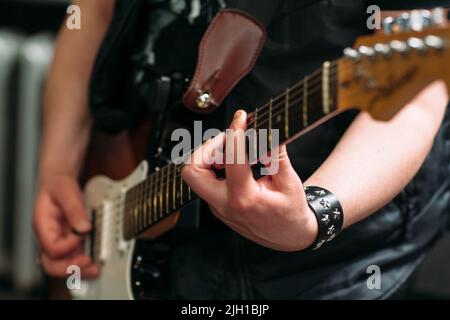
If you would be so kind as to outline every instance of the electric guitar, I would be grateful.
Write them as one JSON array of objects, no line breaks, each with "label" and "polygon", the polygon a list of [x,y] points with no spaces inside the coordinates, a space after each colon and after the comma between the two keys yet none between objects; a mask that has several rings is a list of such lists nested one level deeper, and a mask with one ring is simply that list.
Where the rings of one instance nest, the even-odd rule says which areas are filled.
[{"label": "electric guitar", "polygon": [[[354,48],[345,49],[343,58],[333,61],[327,61],[317,70],[249,114],[247,127],[257,129],[279,129],[280,143],[287,144],[345,110],[356,108],[366,112],[376,119],[386,121],[391,118],[426,85],[437,79],[444,79],[450,92],[450,32],[448,28],[431,23],[428,27],[415,25],[416,31],[409,28],[395,31],[357,38]],[[91,217],[94,229],[86,241],[86,250],[102,267],[100,278],[82,282],[81,289],[72,291],[72,297],[86,299],[136,299],[146,297],[146,290],[153,290],[150,278],[159,276],[146,262],[150,259],[139,244],[142,238],[155,239],[175,226],[180,216],[179,210],[197,197],[179,175],[183,164],[169,163],[148,176],[149,164],[143,160],[129,176],[125,177],[137,160],[144,158],[145,142],[141,141],[137,149],[130,147],[131,136],[109,138],[108,148],[95,145],[105,157],[95,165],[103,167],[105,175],[92,178],[85,186],[85,206]],[[146,136],[146,129],[133,133],[141,137]]]}]

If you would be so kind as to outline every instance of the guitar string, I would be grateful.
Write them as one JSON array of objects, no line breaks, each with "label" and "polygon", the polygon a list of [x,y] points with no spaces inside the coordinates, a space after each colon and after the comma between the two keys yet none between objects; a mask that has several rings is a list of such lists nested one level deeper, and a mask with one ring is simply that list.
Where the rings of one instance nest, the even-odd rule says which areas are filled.
[{"label": "guitar string", "polygon": [[[297,96],[293,102],[290,102],[290,108],[291,108],[295,109],[289,113],[291,114],[289,115],[294,115],[294,116],[299,114],[298,109],[300,108],[293,108],[293,106],[298,103],[302,101],[303,97],[304,96]],[[262,121],[258,121],[258,124],[263,125],[261,124],[266,124],[271,120],[266,118],[261,120]],[[279,109],[276,113],[272,114],[272,119],[276,116],[283,113],[284,109],[280,110]],[[151,177],[154,175],[158,175],[158,173],[162,172],[163,168],[164,168],[168,165],[166,165],[156,172],[149,177]],[[138,185],[129,190],[131,191],[138,188],[140,186]],[[173,181],[173,177],[166,181],[166,184],[171,181]],[[181,164],[177,164],[171,163],[170,165],[183,165]],[[252,115],[252,113],[249,113],[249,119]],[[311,92],[312,95],[316,92]],[[317,97],[318,100],[321,97]],[[159,178],[158,182],[161,180]],[[294,117],[289,117],[292,118],[296,118]],[[193,152],[192,149],[191,152]]]},{"label": "guitar string", "polygon": [[[254,121],[252,118],[256,111],[258,112],[257,116],[260,123],[264,123],[270,119],[264,119],[265,116],[270,113],[270,110],[267,111],[268,108],[269,110],[270,102],[261,107],[256,109],[248,114],[249,121],[248,121],[247,125],[252,125]],[[287,90],[278,96],[272,99],[272,110],[271,112],[275,114],[274,112],[278,112],[283,107],[283,112],[285,105],[285,101],[284,97],[282,102],[273,104],[275,101],[282,98]],[[303,93],[302,91],[298,90],[299,86],[303,86],[303,79],[301,81],[289,88],[289,92],[293,94],[289,98],[290,100]],[[315,87],[309,90],[308,95],[316,94],[315,93],[322,88],[317,86],[318,78],[314,78],[314,80],[309,80],[308,83],[310,87],[314,86]],[[335,75],[330,72],[330,80],[335,80],[335,78],[331,78]],[[321,72],[321,69],[314,71],[316,73]],[[311,74],[307,79],[313,79]],[[261,115],[258,113],[264,111]],[[190,151],[193,152],[193,150]]]},{"label": "guitar string", "polygon": [[[306,76],[302,79],[290,87],[289,87],[278,95],[270,100],[264,105],[261,107],[255,109],[260,110],[269,108],[271,102],[272,104],[277,100],[285,98],[286,92],[293,92],[299,89],[303,90],[304,83],[306,78],[309,87],[316,86],[321,79],[323,68],[319,68],[309,75]],[[336,72],[337,68],[336,67],[338,62],[334,61],[330,65],[330,74]],[[265,115],[264,113],[260,116]]]},{"label": "guitar string", "polygon": [[[270,121],[276,116],[281,114],[285,112],[286,108],[283,106],[285,106],[285,102],[281,102],[281,103],[277,105],[272,107],[272,111],[269,110],[269,111],[264,114],[265,117],[268,113],[270,118],[261,119],[263,120],[258,121],[258,123],[263,124],[265,124]],[[309,94],[313,95],[322,89],[317,87],[307,94],[309,99]],[[252,118],[246,125],[250,126],[255,122]],[[290,105],[296,104],[296,103],[300,102],[297,98],[297,101],[293,102],[289,102]],[[338,80],[333,76],[328,80],[333,81]],[[253,117],[254,113],[253,111],[248,117]],[[259,120],[261,115],[257,114],[258,120]],[[300,100],[303,99],[304,95],[302,95],[301,97],[300,95]],[[297,108],[293,110],[297,112]],[[290,108],[292,107],[288,107],[288,111]],[[317,97],[320,98],[322,97]]]},{"label": "guitar string", "polygon": [[[130,195],[139,188],[142,190],[137,191],[139,193],[132,203],[128,202],[128,205],[132,207],[136,207],[136,203],[141,203],[143,190],[141,188],[145,188],[145,195],[157,192],[163,192],[165,187],[167,188],[168,184],[179,178],[179,173],[174,172],[175,178],[164,179],[164,176],[158,178],[157,172],[151,175],[149,180],[147,180],[142,183],[137,185],[135,190],[131,190]],[[163,172],[163,176],[164,174],[164,168],[168,167],[168,175],[172,176],[171,171],[170,165],[174,165],[172,164],[169,165],[162,168],[159,172]],[[290,103],[291,107],[301,101],[301,96],[300,99],[296,98],[295,97],[296,101]],[[266,123],[271,120],[268,119],[264,119],[260,120],[260,124],[268,124]],[[284,108],[283,110],[276,112],[272,115],[272,119],[275,116],[284,112]],[[318,90],[310,90],[309,95],[313,94]],[[298,108],[294,108],[295,114],[299,113],[298,112]],[[158,183],[163,179],[165,180],[162,184]],[[297,93],[294,93],[293,96],[298,96],[298,90]],[[259,117],[264,117],[267,113],[264,114]],[[177,170],[176,164],[173,170]],[[294,112],[291,112],[291,116],[292,116]],[[147,185],[150,184],[150,187]],[[147,200],[147,197],[144,198]],[[155,184],[155,186],[152,185]]]},{"label": "guitar string", "polygon": [[[178,176],[174,178],[172,177],[168,180],[163,177],[162,178],[158,177],[158,172],[161,173],[166,166],[163,166],[159,171],[158,171],[153,174],[149,177],[150,179],[154,177],[157,178],[157,181],[152,181],[148,183],[152,186],[151,188],[147,188],[149,192],[159,191],[163,189],[167,186],[168,183],[173,182],[174,179],[178,178]],[[302,100],[302,96],[298,97],[296,97],[294,101],[290,102],[291,108]],[[298,109],[300,108],[295,108],[290,114],[290,118],[295,118],[295,116],[299,114]],[[139,188],[141,188],[142,189],[143,185],[138,185],[131,189],[130,190],[130,194]],[[266,124],[271,120],[266,119],[262,119],[264,120],[259,121],[260,125],[265,124]],[[278,112],[272,115],[272,117],[279,115],[277,114],[281,114],[285,111],[283,110],[279,110]],[[162,185],[159,183],[161,179],[165,180]],[[168,175],[172,175],[172,170],[168,171]],[[152,184],[156,184],[156,188],[154,188]],[[167,166],[172,165],[177,165],[172,163],[172,164],[167,165]],[[143,191],[141,190],[137,192],[141,192]],[[181,165],[183,164],[178,164]],[[165,174],[164,172],[163,175]]]},{"label": "guitar string", "polygon": [[[130,194],[137,191],[138,193],[136,198],[135,196],[133,203],[127,202],[128,207],[136,208],[136,204],[142,203],[143,197],[148,203],[148,195],[156,192],[160,198],[159,193],[164,192],[164,187],[166,187],[168,192],[168,184],[172,182],[176,179],[180,178],[180,174],[176,172],[177,168],[176,166],[174,167],[175,173],[174,171],[175,178],[165,179],[163,175],[160,179],[156,173],[151,175],[148,179],[137,185],[135,190],[132,189]],[[285,107],[285,96],[286,92],[292,93],[292,96],[298,96],[299,92],[302,93],[298,88],[304,84],[303,80],[289,88],[283,93],[276,97],[271,99],[271,102],[268,103],[260,108],[259,111],[270,108],[270,104],[272,104],[272,110],[267,111],[260,115],[258,115],[258,119],[261,119],[259,124],[267,124],[268,121],[271,121],[271,119],[264,119],[265,115],[272,113],[271,118],[285,112],[285,108],[280,109],[280,107]],[[318,91],[317,89],[321,89],[317,84],[319,74],[323,72],[323,69],[318,69],[305,79],[309,80],[309,86],[314,88],[310,90],[307,94],[312,95]],[[334,61],[330,67],[329,79],[334,81],[335,72],[338,71],[334,68],[337,64]],[[142,219],[142,211],[139,205],[138,209],[138,213],[141,213],[138,219],[143,220],[142,223],[148,221],[148,219]],[[167,167],[168,175],[172,175],[171,174],[170,166],[173,164],[168,164],[170,165],[164,167],[159,171],[164,173],[164,168]],[[301,101],[301,96],[300,99],[295,99],[298,100],[294,102],[290,102],[290,105],[293,105]],[[277,103],[273,103],[280,99],[284,96],[283,102]],[[249,118],[259,110],[257,108],[255,111],[249,114]],[[163,179],[166,180],[161,184],[157,183]],[[249,121],[248,124],[249,125],[253,124],[253,121]],[[297,108],[295,108],[294,111],[298,112]],[[127,216],[129,217],[131,215],[128,212]],[[172,199],[172,204],[176,200]],[[153,220],[154,216],[150,218]],[[150,187],[148,186],[150,181]],[[134,225],[137,223],[134,221]],[[292,116],[293,111],[290,115]],[[289,96],[289,101],[291,98]],[[156,179],[151,179],[155,177]],[[152,180],[157,180],[153,182]],[[155,189],[153,184],[155,184]],[[138,190],[139,187],[141,190]],[[151,214],[151,212],[148,213]]]},{"label": "guitar string", "polygon": [[[269,103],[259,108],[257,108],[258,112],[262,111],[266,111],[263,114],[257,114],[258,123],[265,124],[271,120],[268,118],[263,118],[267,115],[272,112],[272,116],[272,118],[276,115],[278,115],[285,111],[285,98],[283,101],[272,105],[272,111],[264,110],[269,108]],[[289,89],[292,94],[289,98],[289,105],[293,105],[299,102],[303,97],[298,95],[303,93],[302,91],[293,89],[296,85],[295,85]],[[317,82],[313,83],[311,80],[310,86],[315,86],[314,88],[309,90],[307,94],[312,95],[316,93],[323,88],[319,87],[321,86],[317,86]],[[247,123],[248,126],[250,126],[255,122],[252,118],[256,110],[248,113],[248,118],[250,119]],[[330,80],[333,81],[337,79],[334,78],[334,74],[330,74]],[[271,99],[273,100],[280,99],[280,95],[276,98]],[[292,99],[297,99],[293,102],[290,101]],[[131,187],[130,191],[134,189]],[[292,108],[292,106],[289,107]],[[193,150],[190,151],[193,152]]]},{"label": "guitar string", "polygon": [[[295,91],[300,92],[296,89],[303,90],[304,82],[306,78],[308,86],[316,86],[312,90],[316,88],[318,84],[318,82],[322,80],[322,74],[323,68],[317,70],[310,75],[305,77],[291,87],[288,88],[280,94],[267,103],[261,107],[254,109],[260,111],[263,109],[270,109],[270,103],[274,103],[277,99],[284,99],[281,103],[276,106],[284,106],[285,98],[287,92],[291,93]],[[330,70],[329,77],[335,76],[338,70],[336,67],[337,63],[333,62],[334,63],[330,66]],[[266,112],[260,115],[258,113],[258,117],[263,116],[270,112],[270,110],[266,110]],[[275,106],[272,104],[272,111],[274,110]],[[320,85],[318,88],[321,88]]]},{"label": "guitar string", "polygon": [[[258,122],[260,123],[264,123],[268,121],[268,119],[263,118],[270,112],[265,112],[265,113],[258,115]],[[296,90],[298,91],[292,91],[292,95],[290,96],[290,100],[297,99],[299,96],[299,94],[302,94],[302,91]],[[278,107],[283,106],[285,105],[280,103],[273,106],[273,111],[271,112],[277,112],[278,111]],[[314,88],[316,89],[309,90],[308,95],[312,95],[316,93],[318,89],[322,89],[318,87]],[[248,116],[249,119],[254,115],[255,111],[249,113]],[[250,126],[254,122],[250,119],[247,124],[248,125]],[[266,108],[263,106],[258,109],[259,112]],[[294,103],[300,102],[295,100],[293,101],[295,102],[290,102],[291,105],[296,104]],[[134,188],[137,188],[137,186],[130,189],[131,193]],[[300,96],[301,100],[302,96]],[[192,154],[193,150],[191,150]]]},{"label": "guitar string", "polygon": [[[173,166],[176,171],[179,165],[171,164],[162,168],[159,172],[161,172],[167,167],[168,174],[171,178],[169,179],[164,179],[164,176],[160,176],[156,173],[149,177],[150,186],[137,185],[142,189],[137,191],[137,197],[135,197],[133,203],[128,204],[132,209],[136,209],[136,204],[142,204],[142,195],[148,203],[149,196],[151,194],[159,200],[161,199],[160,193],[164,193],[164,189],[167,188],[167,193],[170,187],[169,184],[175,180],[181,179],[179,173],[173,171],[169,166]],[[140,231],[142,230],[134,231],[134,225],[141,223],[144,227],[143,231],[149,226],[159,221],[167,216],[167,212],[167,208],[163,206],[156,204],[156,210],[152,205],[149,213],[144,217],[142,214],[143,210],[141,210],[142,205],[138,206],[138,217],[141,221],[134,219],[135,215],[131,214],[126,215],[131,219],[135,221],[127,222],[132,225],[134,234],[142,232]],[[177,202],[176,198],[174,199],[171,198],[172,201],[170,201],[172,205]],[[151,218],[145,221],[151,220],[150,223],[145,223],[144,218],[147,218]],[[301,98],[297,100],[294,104],[300,102]],[[173,172],[175,174],[175,178],[171,177]],[[184,184],[183,188],[189,187],[183,182]],[[181,199],[181,205],[183,205],[184,199]],[[155,220],[155,210],[158,217]],[[165,181],[161,184],[161,180]],[[196,197],[195,193],[192,197]],[[143,192],[142,188],[146,190]],[[162,210],[166,211],[165,214]],[[153,188],[155,184],[156,188]]]}]

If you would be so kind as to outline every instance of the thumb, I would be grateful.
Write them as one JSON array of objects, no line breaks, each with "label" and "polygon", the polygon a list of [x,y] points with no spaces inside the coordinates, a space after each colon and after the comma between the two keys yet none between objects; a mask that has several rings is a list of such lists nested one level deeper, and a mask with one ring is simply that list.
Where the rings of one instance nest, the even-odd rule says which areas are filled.
[{"label": "thumb", "polygon": [[74,179],[68,178],[60,182],[57,189],[53,193],[55,201],[61,208],[64,216],[71,227],[74,231],[80,234],[86,233],[90,231],[92,226],[87,216],[84,206],[83,198],[78,182]]}]

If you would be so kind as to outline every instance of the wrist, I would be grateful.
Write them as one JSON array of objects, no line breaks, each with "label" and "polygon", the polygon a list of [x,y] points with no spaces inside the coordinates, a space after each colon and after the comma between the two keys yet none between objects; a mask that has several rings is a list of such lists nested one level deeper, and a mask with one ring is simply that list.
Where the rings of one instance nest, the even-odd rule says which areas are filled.
[{"label": "wrist", "polygon": [[317,225],[317,235],[315,239],[308,249],[316,250],[326,243],[331,241],[339,234],[342,229],[344,217],[342,206],[339,201],[333,193],[326,189],[318,186],[305,186],[304,190],[305,190],[306,201],[311,211],[314,215]]},{"label": "wrist", "polygon": [[83,160],[85,156],[85,152],[78,148],[70,150],[66,148],[52,148],[52,150],[46,149],[48,148],[43,148],[43,152],[39,162],[38,173],[39,177],[46,177],[58,175],[65,175],[69,176],[78,177],[81,171],[83,164]]},{"label": "wrist", "polygon": [[38,182],[57,176],[64,176],[71,177],[78,179],[82,170],[89,141],[89,130],[80,130],[80,134],[78,138],[73,138],[74,134],[62,134],[60,138],[54,134],[45,140],[43,141],[41,157],[39,162],[38,175]]},{"label": "wrist", "polygon": [[38,172],[37,182],[37,186],[39,187],[43,185],[47,184],[51,181],[54,181],[60,179],[69,179],[78,180],[78,175],[73,172],[61,170],[44,170],[46,171],[42,171]]},{"label": "wrist", "polygon": [[314,242],[317,239],[319,228],[318,222],[316,217],[312,209],[307,205],[305,206],[307,207],[303,210],[305,218],[303,232],[303,236],[304,234],[303,240],[304,240],[301,246],[300,250],[303,250],[309,248]]}]

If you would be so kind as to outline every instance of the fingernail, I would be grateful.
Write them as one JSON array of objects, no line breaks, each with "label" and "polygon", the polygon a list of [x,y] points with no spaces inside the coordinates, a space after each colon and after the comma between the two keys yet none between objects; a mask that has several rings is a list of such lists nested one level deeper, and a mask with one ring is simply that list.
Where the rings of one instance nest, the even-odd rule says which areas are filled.
[{"label": "fingernail", "polygon": [[81,221],[77,224],[76,229],[77,232],[82,234],[87,232],[91,229],[91,225],[88,221],[82,220],[84,221]]}]

